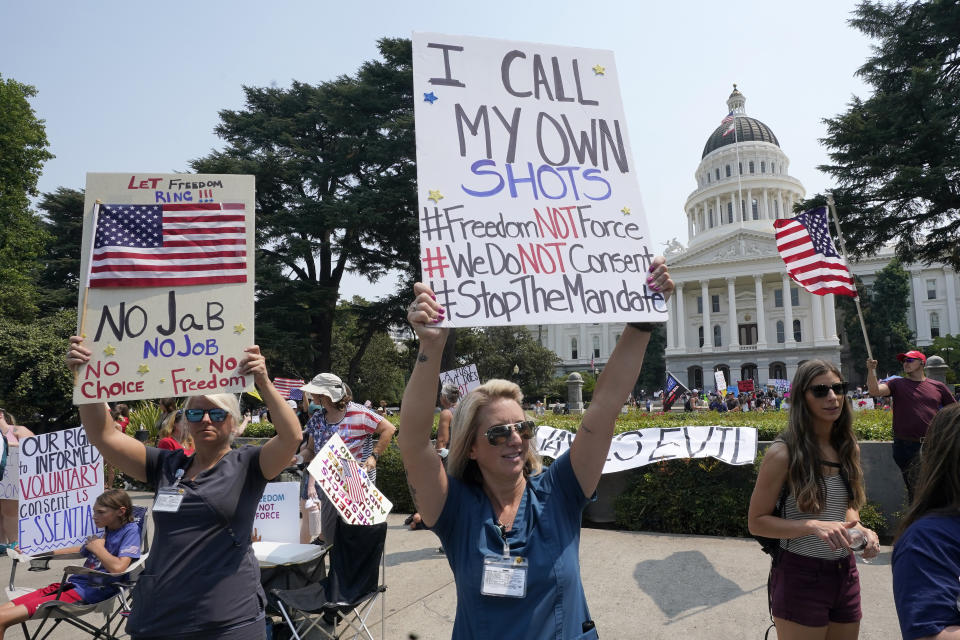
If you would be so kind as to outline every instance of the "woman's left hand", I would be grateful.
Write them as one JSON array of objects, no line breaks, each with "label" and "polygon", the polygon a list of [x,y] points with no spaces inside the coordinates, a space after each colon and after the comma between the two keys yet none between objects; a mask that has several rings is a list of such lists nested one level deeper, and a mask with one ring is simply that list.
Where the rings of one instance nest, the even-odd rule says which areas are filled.
[{"label": "woman's left hand", "polygon": [[675,287],[669,273],[663,256],[656,256],[650,266],[646,280],[647,287],[657,293],[661,293],[666,301],[673,292]]},{"label": "woman's left hand", "polygon": [[241,361],[238,368],[240,373],[244,375],[252,375],[257,383],[265,380],[269,380],[264,357],[261,353],[258,344],[244,349],[245,355]]},{"label": "woman's left hand", "polygon": [[867,543],[862,552],[863,559],[871,559],[877,557],[880,552],[880,544],[878,536],[874,531],[865,527],[861,527],[866,537]]},{"label": "woman's left hand", "polygon": [[375,458],[371,455],[365,459],[364,464],[365,469],[368,473],[368,474],[377,468],[377,462]]}]

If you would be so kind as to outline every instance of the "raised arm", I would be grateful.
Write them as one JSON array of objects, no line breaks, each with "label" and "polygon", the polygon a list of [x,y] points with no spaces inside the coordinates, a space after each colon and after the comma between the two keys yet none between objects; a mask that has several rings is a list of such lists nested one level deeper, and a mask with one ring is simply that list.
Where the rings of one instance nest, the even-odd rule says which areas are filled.
[{"label": "raised arm", "polygon": [[[125,474],[142,482],[146,482],[146,449],[143,443],[127,435],[116,428],[106,403],[78,405],[81,421],[90,443],[94,445],[106,461],[119,469]],[[90,359],[91,351],[83,345],[83,337],[73,335],[70,339],[70,346],[65,359],[66,363],[75,374]]]},{"label": "raised arm", "polygon": [[866,361],[867,375],[867,384],[870,395],[874,397],[880,397],[889,396],[891,393],[889,386],[878,382],[876,371],[878,364],[877,360],[869,359]]},{"label": "raised arm", "polygon": [[290,465],[300,445],[302,433],[296,414],[276,389],[269,377],[263,356],[258,346],[254,345],[245,349],[246,354],[239,367],[241,373],[245,375],[253,375],[254,381],[269,411],[277,434],[263,445],[260,454],[260,466],[263,476],[268,479],[276,477],[285,468]]},{"label": "raised arm", "polygon": [[408,311],[408,319],[420,341],[420,348],[413,371],[403,395],[398,442],[415,506],[425,524],[431,526],[437,521],[447,497],[447,476],[430,440],[440,369],[440,361],[448,331],[435,326],[443,316],[443,311],[429,287],[418,282],[414,288],[415,298]]},{"label": "raised arm", "polygon": [[[585,414],[570,450],[571,463],[584,495],[591,496],[598,485],[609,450],[614,431],[616,419],[639,374],[651,332],[628,326],[617,343],[606,366],[597,381],[590,406]],[[652,263],[647,278],[647,286],[653,291],[662,293],[665,299],[672,293],[674,286],[662,257],[657,256]]]}]

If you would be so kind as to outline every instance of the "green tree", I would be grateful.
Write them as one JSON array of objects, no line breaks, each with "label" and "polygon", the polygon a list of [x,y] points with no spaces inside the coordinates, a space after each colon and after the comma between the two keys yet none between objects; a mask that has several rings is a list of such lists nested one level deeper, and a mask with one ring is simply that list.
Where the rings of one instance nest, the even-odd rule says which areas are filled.
[{"label": "green tree", "polygon": [[[666,346],[666,324],[658,324],[651,335],[638,379],[634,386],[634,394],[637,398],[640,389],[646,390],[648,394],[652,394],[654,390],[662,389],[666,382],[665,350]],[[682,382],[686,383],[686,372],[673,372]],[[704,385],[709,382],[705,378]],[[705,377],[710,372],[705,372]]]},{"label": "green tree", "polygon": [[949,368],[945,375],[946,382],[951,385],[960,382],[960,336],[947,335],[934,338],[932,345],[924,349],[926,355],[930,356],[937,355],[943,358]]},{"label": "green tree", "polygon": [[39,219],[30,209],[29,197],[37,194],[36,187],[44,162],[54,156],[47,150],[48,144],[43,121],[37,118],[29,102],[37,93],[34,87],[0,76],[0,316],[11,319],[30,320],[37,313],[35,280],[37,268],[36,260],[42,251],[47,237],[39,225]]},{"label": "green tree", "polygon": [[[830,150],[831,163],[820,167],[840,185],[833,191],[848,247],[855,256],[873,254],[887,242],[896,241],[896,254],[904,263],[942,261],[960,269],[960,118],[957,113],[960,96],[960,4],[956,0],[934,0],[926,2],[861,2],[849,24],[876,40],[874,53],[856,73],[874,90],[869,98],[854,97],[845,113],[824,120],[828,135],[820,141]],[[805,208],[820,201],[819,197],[800,204]]]},{"label": "green tree", "polygon": [[523,326],[501,326],[478,329],[457,329],[456,360],[450,364],[455,367],[476,364],[480,378],[483,382],[495,377],[515,381],[530,400],[550,394],[555,370],[560,361],[554,351],[542,346]]},{"label": "green tree", "polygon": [[363,322],[363,312],[370,304],[357,296],[350,302],[342,302],[338,306],[333,335],[332,352],[332,371],[344,378],[351,387],[355,400],[362,402],[368,398],[376,404],[383,400],[392,405],[398,404],[403,393],[405,381],[403,368],[404,358],[387,332],[383,330],[375,331],[368,335],[369,325]]},{"label": "green tree", "polygon": [[41,225],[50,238],[41,261],[42,265],[38,279],[40,309],[45,312],[76,308],[80,281],[80,270],[83,222],[84,191],[60,187],[54,193],[44,193],[39,207],[45,213]]},{"label": "green tree", "polygon": [[[859,278],[855,277],[873,356],[878,362],[878,374],[881,378],[899,371],[900,365],[895,356],[912,348],[913,334],[907,323],[907,309],[910,303],[910,286],[909,275],[902,267],[899,260],[895,259],[877,273],[876,281],[868,292]],[[836,296],[842,317],[842,329],[849,345],[854,368],[863,375],[866,371],[865,362],[867,355],[859,320],[853,299],[845,296]]]},{"label": "green tree", "polygon": [[412,280],[419,271],[418,226],[416,212],[411,47],[409,40],[384,38],[378,42],[382,59],[364,63],[355,76],[344,76],[315,86],[294,81],[290,89],[245,87],[246,109],[221,111],[216,133],[228,143],[226,148],[190,163],[195,171],[211,173],[255,173],[257,184],[257,330],[270,360],[276,356],[295,361],[298,370],[311,373],[330,370],[333,331],[342,278],[349,271],[376,280],[395,268],[405,273],[407,280],[395,295],[369,304],[356,314],[368,340],[378,331],[403,320]]}]

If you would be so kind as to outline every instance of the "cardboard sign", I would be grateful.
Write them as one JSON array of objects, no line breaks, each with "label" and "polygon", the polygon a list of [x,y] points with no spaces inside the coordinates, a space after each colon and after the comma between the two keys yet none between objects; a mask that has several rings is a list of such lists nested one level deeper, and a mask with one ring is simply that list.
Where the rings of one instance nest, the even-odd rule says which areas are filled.
[{"label": "cardboard sign", "polygon": [[104,488],[103,460],[98,450],[90,444],[82,427],[20,439],[19,508],[19,545],[22,552],[29,555],[80,545],[91,535],[100,533],[93,520],[93,505]]},{"label": "cardboard sign", "polygon": [[258,506],[254,521],[254,538],[258,540],[273,542],[299,543],[299,482],[278,482],[267,484]]},{"label": "cardboard sign", "polygon": [[3,471],[3,477],[0,481],[0,499],[19,500],[19,446],[9,446],[6,465]]},{"label": "cardboard sign", "polygon": [[310,474],[335,506],[343,519],[349,524],[369,525],[384,522],[393,504],[370,482],[365,470],[357,462],[338,434],[334,434],[318,452],[308,468]]},{"label": "cardboard sign", "polygon": [[459,396],[461,399],[470,391],[480,386],[480,381],[476,365],[471,364],[466,366],[440,373],[440,380],[441,386],[447,384],[455,384],[459,389]]},{"label": "cardboard sign", "polygon": [[565,323],[573,315],[581,322],[666,321],[667,307],[662,295],[646,287],[646,275],[655,253],[643,211],[620,93],[618,71],[611,51],[428,33],[413,34],[413,62],[422,279],[431,286],[454,326],[478,326]]},{"label": "cardboard sign", "polygon": [[254,176],[232,175],[144,174],[93,174],[87,174],[79,302],[79,334],[85,337],[84,345],[93,352],[90,362],[79,370],[74,389],[74,404],[241,391],[253,385],[251,376],[240,375],[237,370],[244,348],[254,343]]},{"label": "cardboard sign", "polygon": [[737,382],[738,391],[743,392],[749,392],[754,391],[754,382],[751,378],[747,380],[742,380]]},{"label": "cardboard sign", "polygon": [[[692,426],[664,428],[651,428],[617,434],[613,439],[602,473],[611,473],[635,468],[655,462],[672,459],[712,457],[733,465],[753,464],[757,450],[757,429],[748,427]],[[575,437],[575,433],[543,425],[537,428],[536,440],[538,454],[556,459],[568,450]]]}]

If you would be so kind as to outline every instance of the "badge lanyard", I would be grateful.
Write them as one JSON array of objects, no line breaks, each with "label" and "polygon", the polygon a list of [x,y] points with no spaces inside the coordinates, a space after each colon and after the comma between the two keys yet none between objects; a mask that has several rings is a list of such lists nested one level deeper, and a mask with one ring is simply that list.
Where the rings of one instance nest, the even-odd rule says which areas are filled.
[{"label": "badge lanyard", "polygon": [[526,596],[527,560],[520,556],[511,557],[506,528],[503,524],[496,523],[503,545],[502,556],[486,556],[484,560],[481,594],[490,596],[522,598]]},{"label": "badge lanyard", "polygon": [[184,468],[178,468],[175,475],[175,480],[172,486],[159,489],[152,510],[156,512],[177,512],[184,498],[184,489],[179,486],[181,480],[184,474]]}]

